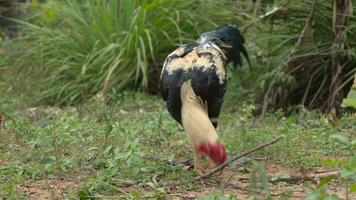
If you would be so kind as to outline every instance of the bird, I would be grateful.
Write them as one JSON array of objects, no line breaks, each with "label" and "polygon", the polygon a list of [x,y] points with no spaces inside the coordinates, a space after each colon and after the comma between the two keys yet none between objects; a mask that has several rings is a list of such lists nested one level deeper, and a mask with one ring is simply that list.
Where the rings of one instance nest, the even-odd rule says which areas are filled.
[{"label": "bird", "polygon": [[215,164],[217,166],[227,161],[227,154],[225,146],[220,139],[216,129],[218,124],[217,122],[224,99],[227,81],[227,67],[230,62],[235,68],[242,63],[242,55],[249,61],[248,54],[244,45],[245,40],[239,29],[231,25],[225,25],[200,35],[198,39],[194,42],[182,45],[168,55],[164,61],[160,77],[160,89],[161,95],[167,106],[168,111],[175,121],[181,124],[189,139],[194,155],[194,171],[200,174],[205,171],[200,162],[201,157],[206,155],[207,161],[207,165]]}]

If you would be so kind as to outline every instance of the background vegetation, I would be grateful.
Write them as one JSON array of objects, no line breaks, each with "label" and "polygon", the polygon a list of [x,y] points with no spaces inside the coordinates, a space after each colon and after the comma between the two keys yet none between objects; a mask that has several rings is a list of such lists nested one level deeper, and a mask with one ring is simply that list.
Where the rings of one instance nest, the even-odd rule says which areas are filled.
[{"label": "background vegetation", "polygon": [[[342,56],[340,63],[355,63],[355,19],[350,16],[342,38],[336,45],[332,39],[333,1],[313,1],[309,0],[287,1],[282,0],[230,1],[199,0],[185,1],[155,0],[77,0],[46,0],[12,5],[11,9],[19,13],[18,17],[2,18],[6,23],[17,24],[15,29],[4,29],[1,41],[0,64],[0,115],[5,118],[5,123],[0,128],[0,198],[19,199],[46,197],[54,199],[123,198],[134,199],[147,197],[161,199],[165,198],[240,199],[284,199],[295,198],[324,199],[350,198],[355,194],[356,166],[356,123],[355,114],[340,111],[340,120],[334,122],[333,117],[314,111],[306,110],[300,103],[308,107],[309,98],[303,98],[305,103],[282,100],[302,97],[310,81],[311,68],[315,69],[315,77],[312,90],[317,90],[332,58]],[[196,175],[187,168],[186,158],[191,155],[186,137],[167,112],[159,96],[149,95],[157,93],[160,68],[166,56],[179,45],[193,41],[201,33],[227,23],[237,25],[244,33],[252,67],[245,65],[229,72],[229,86],[219,124],[222,139],[226,144],[230,155],[234,155],[280,135],[284,136],[282,141],[248,158],[243,159],[226,169],[224,174],[210,179],[203,184],[191,183],[174,188],[163,184],[172,181],[191,178]],[[337,172],[317,182],[304,181],[273,184],[272,180],[306,174],[316,175],[320,172]],[[262,110],[263,100],[276,109],[271,112],[263,112],[264,117],[257,123],[252,113]],[[352,89],[343,105],[356,108],[356,91]],[[348,65],[347,82],[354,76],[355,68],[354,64]],[[304,64],[297,76],[290,72],[299,61]],[[303,32],[313,9],[313,18],[309,32]],[[265,95],[273,84],[277,85],[270,96]],[[314,55],[320,56],[315,60],[309,58]]]},{"label": "background vegetation", "polygon": [[26,21],[21,21],[23,35],[11,42],[9,57],[10,62],[21,69],[31,73],[40,71],[45,73],[48,77],[40,100],[47,100],[58,103],[69,103],[87,98],[101,92],[103,93],[130,88],[144,90],[150,89],[157,90],[157,77],[160,72],[160,66],[167,53],[173,50],[180,44],[194,40],[202,30],[209,30],[221,23],[228,23],[236,20],[233,8],[212,14],[208,14],[205,10],[215,10],[225,5],[214,1],[175,1],[159,0],[155,1],[127,0],[120,1],[110,0],[108,1],[50,1],[45,4],[32,3],[31,14]]}]

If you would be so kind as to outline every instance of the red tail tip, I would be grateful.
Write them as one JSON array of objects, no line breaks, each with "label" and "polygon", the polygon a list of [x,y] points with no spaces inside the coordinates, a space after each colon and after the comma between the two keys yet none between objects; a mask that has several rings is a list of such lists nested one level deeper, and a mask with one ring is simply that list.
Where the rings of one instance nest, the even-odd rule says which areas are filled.
[{"label": "red tail tip", "polygon": [[213,162],[217,165],[219,165],[223,163],[227,160],[227,155],[226,150],[223,144],[219,142],[215,143],[203,143],[199,145],[198,150],[200,152],[208,155]]}]

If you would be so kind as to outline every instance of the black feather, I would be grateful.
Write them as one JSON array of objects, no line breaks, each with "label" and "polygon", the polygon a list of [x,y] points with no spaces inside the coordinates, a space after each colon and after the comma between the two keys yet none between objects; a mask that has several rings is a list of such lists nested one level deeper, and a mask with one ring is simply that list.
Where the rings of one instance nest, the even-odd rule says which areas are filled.
[{"label": "black feather", "polygon": [[[224,25],[226,26],[219,27],[213,31],[209,32],[203,33],[198,41],[202,42],[211,41],[218,45],[221,48],[226,51],[225,52],[229,62],[233,62],[234,66],[235,66],[242,63],[241,58],[241,54],[245,57],[248,62],[249,63],[250,63],[249,59],[248,54],[244,46],[245,40],[243,36],[240,31],[236,28],[230,25]],[[203,39],[206,38],[208,39]]]},{"label": "black feather", "polygon": [[208,115],[214,127],[218,126],[216,120],[219,116],[224,99],[224,95],[226,90],[226,67],[228,62],[233,62],[235,66],[241,63],[241,53],[249,61],[247,52],[244,46],[244,39],[239,30],[231,26],[224,26],[210,32],[203,33],[197,43],[193,43],[181,46],[173,52],[166,58],[161,75],[161,94],[163,98],[167,103],[167,107],[169,112],[176,121],[182,123],[181,114],[181,88],[183,83],[190,80],[194,92],[207,106]]}]

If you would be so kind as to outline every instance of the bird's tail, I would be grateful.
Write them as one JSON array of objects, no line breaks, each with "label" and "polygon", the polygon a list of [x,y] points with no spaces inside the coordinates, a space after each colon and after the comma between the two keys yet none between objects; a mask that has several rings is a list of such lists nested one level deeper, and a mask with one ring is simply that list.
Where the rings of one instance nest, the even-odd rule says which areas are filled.
[{"label": "bird's tail", "polygon": [[216,130],[210,120],[208,116],[207,108],[207,104],[199,97],[195,94],[193,89],[191,85],[191,80],[184,82],[181,88],[181,92],[182,110],[181,108],[182,123],[183,127],[187,133],[192,143],[196,146],[204,142],[216,142],[219,138]]}]

